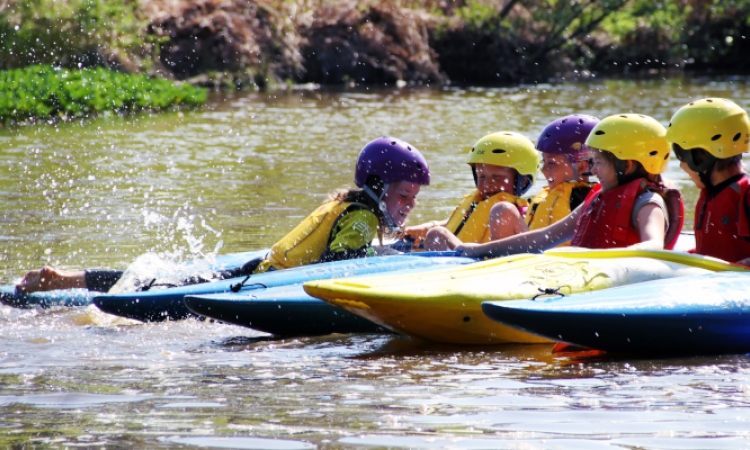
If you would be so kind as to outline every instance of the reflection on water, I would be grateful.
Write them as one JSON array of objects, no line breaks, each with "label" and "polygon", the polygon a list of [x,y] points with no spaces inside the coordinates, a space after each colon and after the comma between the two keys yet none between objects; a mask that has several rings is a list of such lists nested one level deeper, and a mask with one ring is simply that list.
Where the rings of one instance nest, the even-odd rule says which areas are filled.
[{"label": "reflection on water", "polygon": [[[0,446],[168,447],[225,448],[463,448],[750,448],[750,364],[745,355],[657,360],[618,359],[574,360],[553,358],[548,345],[475,347],[434,345],[389,335],[344,335],[278,340],[247,329],[199,320],[146,324],[109,316],[92,307],[44,310],[18,310],[0,306]],[[445,218],[472,184],[463,156],[477,138],[493,130],[518,130],[533,138],[554,117],[579,111],[600,116],[621,112],[646,113],[666,124],[672,112],[690,99],[722,95],[750,107],[750,93],[744,80],[607,81],[559,86],[545,85],[499,89],[395,90],[222,95],[201,111],[123,118],[106,117],[90,122],[0,131],[2,205],[0,273],[4,285],[46,262],[63,267],[125,267],[139,255],[151,250],[168,259],[182,260],[216,252],[244,251],[268,247],[302,218],[334,188],[350,184],[355,156],[363,143],[381,134],[398,135],[418,146],[430,161],[435,182],[422,192],[411,223]],[[697,193],[672,161],[668,173],[683,190],[691,214]]]}]

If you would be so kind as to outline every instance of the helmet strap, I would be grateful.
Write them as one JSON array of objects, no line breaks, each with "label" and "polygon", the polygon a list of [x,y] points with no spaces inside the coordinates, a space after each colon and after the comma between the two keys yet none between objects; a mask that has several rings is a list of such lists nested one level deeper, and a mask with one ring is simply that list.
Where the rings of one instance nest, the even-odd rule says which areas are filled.
[{"label": "helmet strap", "polygon": [[383,183],[382,194],[378,195],[368,186],[366,185],[362,188],[365,193],[376,202],[384,220],[386,231],[390,233],[400,232],[401,227],[396,226],[392,218],[388,212],[383,199],[390,183]]},{"label": "helmet strap", "polygon": [[[710,164],[706,164],[706,161],[698,167],[703,169],[706,165],[710,166],[701,171],[696,171],[698,174],[701,181],[705,187],[709,189],[713,187],[713,184],[711,180],[711,175],[716,165],[717,159],[711,155]],[[693,158],[689,158],[688,161],[689,161]]]},{"label": "helmet strap", "polygon": [[694,151],[687,151],[685,157],[688,167],[699,174],[701,180],[706,187],[711,187],[710,176],[717,162],[717,158],[708,152],[703,152],[704,161],[699,164],[694,157],[698,154]]},{"label": "helmet strap", "polygon": [[529,175],[522,175],[516,172],[516,182],[514,188],[514,194],[516,197],[520,197],[523,195],[531,188],[532,182],[531,183],[532,177]]}]

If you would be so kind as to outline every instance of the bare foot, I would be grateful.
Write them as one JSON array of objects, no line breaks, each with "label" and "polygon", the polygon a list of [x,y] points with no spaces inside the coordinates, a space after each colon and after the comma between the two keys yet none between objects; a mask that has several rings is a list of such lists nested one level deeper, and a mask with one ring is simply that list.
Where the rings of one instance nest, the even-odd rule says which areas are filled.
[{"label": "bare foot", "polygon": [[39,291],[46,291],[58,289],[85,288],[85,271],[70,271],[58,270],[46,265],[43,269],[28,271],[16,286],[16,291],[27,294]]}]

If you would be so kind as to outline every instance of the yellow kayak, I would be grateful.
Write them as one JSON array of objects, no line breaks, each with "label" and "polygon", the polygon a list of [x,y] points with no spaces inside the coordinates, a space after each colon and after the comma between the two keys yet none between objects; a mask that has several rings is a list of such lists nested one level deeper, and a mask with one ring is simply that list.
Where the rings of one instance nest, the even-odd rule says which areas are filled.
[{"label": "yellow kayak", "polygon": [[747,269],[717,259],[680,252],[657,250],[630,250],[626,249],[598,250],[564,248],[547,251],[543,254],[522,254],[470,264],[448,269],[408,275],[388,275],[305,282],[304,289],[309,294],[352,312],[399,333],[433,341],[462,344],[535,343],[550,342],[545,339],[504,326],[487,318],[481,310],[481,302],[486,301],[528,299],[540,295],[567,295],[658,279],[698,275],[719,271],[742,271]]}]

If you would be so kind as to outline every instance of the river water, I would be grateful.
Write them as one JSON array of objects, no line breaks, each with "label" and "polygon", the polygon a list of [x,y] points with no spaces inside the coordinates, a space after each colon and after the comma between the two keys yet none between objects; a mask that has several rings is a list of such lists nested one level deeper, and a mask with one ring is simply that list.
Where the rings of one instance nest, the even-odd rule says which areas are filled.
[{"label": "river water", "polygon": [[[453,449],[651,448],[662,449],[750,448],[750,360],[744,355],[653,360],[631,358],[579,360],[552,357],[549,345],[474,347],[434,345],[389,335],[343,335],[277,340],[249,329],[197,320],[145,324],[103,314],[93,307],[25,311],[1,306],[0,315],[0,446],[69,447],[300,449],[380,448]],[[534,139],[546,123],[563,114],[586,113],[598,116],[629,112],[651,115],[666,125],[672,113],[688,100],[721,95],[750,108],[748,79],[609,81],[504,88],[386,89],[217,94],[200,110],[127,117],[110,116],[84,122],[0,129],[0,240],[0,284],[12,284],[27,270],[49,264],[62,268],[125,267],[138,256],[151,251],[176,262],[205,255],[267,248],[310,212],[332,189],[350,185],[356,155],[364,143],[385,133],[400,137],[419,147],[430,162],[434,183],[423,191],[410,223],[444,219],[472,185],[471,172],[463,161],[473,142],[490,131],[517,130]],[[684,191],[690,229],[697,192],[672,161],[667,175]]]}]

